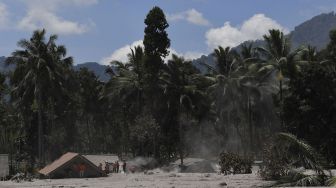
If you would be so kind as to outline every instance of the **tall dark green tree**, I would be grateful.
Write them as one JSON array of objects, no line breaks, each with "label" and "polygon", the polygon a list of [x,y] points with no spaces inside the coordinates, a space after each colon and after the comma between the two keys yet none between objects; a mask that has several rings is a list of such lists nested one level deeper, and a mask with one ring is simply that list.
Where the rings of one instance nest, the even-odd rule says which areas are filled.
[{"label": "tall dark green tree", "polygon": [[144,40],[143,42],[145,49],[145,54],[150,57],[155,56],[163,58],[167,56],[169,53],[168,49],[170,46],[170,40],[166,31],[166,30],[169,26],[164,13],[163,12],[161,8],[157,7],[153,7],[149,12],[146,17],[144,23],[146,24]]},{"label": "tall dark green tree", "polygon": [[28,112],[32,109],[36,109],[37,113],[38,127],[38,157],[40,165],[44,164],[43,128],[43,117],[47,106],[46,102],[49,100],[53,93],[61,91],[63,79],[63,75],[62,72],[64,67],[72,64],[72,57],[66,57],[66,49],[64,46],[56,44],[57,36],[52,34],[46,41],[45,37],[46,33],[45,29],[34,31],[32,36],[29,40],[23,39],[18,42],[18,46],[23,49],[13,51],[12,56],[7,59],[7,64],[15,64],[16,68],[13,73],[11,80],[11,85],[13,86],[12,97],[17,103],[19,109],[23,109],[23,111]]},{"label": "tall dark green tree", "polygon": [[164,13],[161,8],[157,7],[153,7],[149,12],[146,17],[144,22],[146,26],[144,32],[145,33],[143,42],[144,46],[144,53],[146,57],[144,63],[144,67],[146,71],[147,76],[147,81],[151,84],[155,84],[159,71],[163,65],[163,60],[169,53],[168,49],[170,46],[170,40],[166,31],[169,26]]}]

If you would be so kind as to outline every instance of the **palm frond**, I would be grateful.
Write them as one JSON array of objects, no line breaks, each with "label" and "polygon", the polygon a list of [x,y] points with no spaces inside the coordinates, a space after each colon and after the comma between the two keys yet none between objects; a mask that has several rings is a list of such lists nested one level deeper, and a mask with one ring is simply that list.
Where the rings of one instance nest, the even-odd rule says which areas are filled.
[{"label": "palm frond", "polygon": [[301,161],[307,167],[313,169],[317,172],[319,173],[323,173],[323,171],[319,161],[318,162],[319,157],[316,152],[315,149],[310,146],[310,145],[303,141],[298,139],[296,136],[289,133],[279,133],[277,136],[277,142],[281,145],[287,147],[291,152],[292,150],[292,155],[295,155],[297,159]]},{"label": "palm frond", "polygon": [[327,180],[327,185],[330,186],[336,186],[336,176],[332,177]]}]

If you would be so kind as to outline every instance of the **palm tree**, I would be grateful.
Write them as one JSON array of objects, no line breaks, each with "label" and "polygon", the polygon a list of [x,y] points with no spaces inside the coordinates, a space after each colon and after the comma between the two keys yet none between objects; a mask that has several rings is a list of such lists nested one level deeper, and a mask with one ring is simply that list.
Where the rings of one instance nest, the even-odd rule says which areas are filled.
[{"label": "palm tree", "polygon": [[[136,107],[137,115],[141,114],[143,106],[143,95],[144,87],[143,83],[144,75],[143,63],[144,59],[144,53],[142,47],[138,46],[131,50],[131,52],[128,56],[128,62],[113,61],[110,63],[111,65],[106,71],[111,75],[111,79],[105,85],[102,94],[103,97],[110,99],[114,99],[118,98],[120,103],[123,105],[122,110],[124,124],[123,129],[123,138],[126,144],[128,138],[126,138],[128,134],[127,122],[130,120],[127,116],[126,110],[131,108],[128,106],[132,106]],[[117,70],[113,71],[113,66]],[[126,149],[126,147],[123,148]]]},{"label": "palm tree", "polygon": [[106,84],[104,94],[107,98],[108,97],[119,95],[123,101],[131,101],[135,99],[137,100],[138,110],[138,114],[140,114],[142,101],[142,94],[144,89],[143,82],[143,67],[144,53],[142,47],[138,46],[131,50],[131,52],[128,56],[129,61],[125,63],[118,61],[113,61],[109,64],[117,68],[115,73],[110,66],[107,70],[112,76],[109,82]]},{"label": "palm tree", "polygon": [[301,58],[303,58],[301,59],[310,63],[317,62],[318,60],[317,50],[316,47],[314,47],[310,45],[308,45],[304,51]]},{"label": "palm tree", "polygon": [[[297,71],[299,70],[299,66],[298,62],[301,55],[304,51],[300,48],[292,52],[290,50],[290,43],[288,38],[284,36],[282,32],[278,30],[273,29],[269,31],[269,35],[264,35],[265,45],[264,47],[258,47],[257,50],[261,56],[260,58],[265,62],[261,64],[259,64],[261,67],[256,74],[260,75],[260,82],[263,82],[271,76],[276,75],[276,79],[278,80],[279,84],[280,105],[282,109],[283,97],[283,87],[284,77],[290,78],[295,76]],[[283,129],[283,122],[281,110],[280,109],[280,114],[281,126]]]},{"label": "palm tree", "polygon": [[[239,120],[247,121],[250,139],[250,143],[252,147],[252,107],[254,103],[251,101],[257,101],[260,97],[260,93],[255,80],[254,75],[249,72],[249,66],[259,60],[257,55],[252,47],[252,44],[244,44],[241,49],[241,53],[239,55],[235,50],[231,50],[228,46],[227,48],[218,47],[213,53],[216,58],[216,68],[210,65],[203,63],[209,70],[212,70],[212,74],[205,77],[212,82],[211,86],[208,89],[208,93],[213,101],[212,108],[219,118],[213,124],[216,131],[221,134],[224,139],[224,141],[229,138],[228,130],[235,126],[237,134],[241,134],[237,122]],[[241,140],[247,136],[240,135]],[[227,124],[225,126],[217,126],[217,125]]]},{"label": "palm tree", "polygon": [[[320,156],[314,148],[304,141],[299,139],[294,135],[287,133],[280,132],[274,136],[269,148],[265,150],[264,157],[266,157],[264,167],[268,168],[276,163],[280,163],[283,173],[277,173],[281,170],[276,168],[276,171],[268,171],[279,178],[278,183],[277,181],[278,186],[322,186],[329,183],[331,185],[333,180],[329,178],[329,182],[326,182],[327,176],[323,167],[323,157]],[[297,167],[302,167],[314,170],[316,173],[308,175],[304,173],[293,169],[297,169]]]},{"label": "palm tree", "polygon": [[210,65],[203,62],[201,62],[201,66],[202,65],[208,68],[208,69],[211,73],[216,75],[220,74],[226,76],[227,76],[237,67],[234,67],[236,60],[238,56],[237,52],[229,47],[224,48],[220,46],[211,54],[215,57],[216,61],[216,65],[217,66],[213,67]]},{"label": "palm tree", "polygon": [[163,87],[164,93],[167,99],[167,104],[169,108],[176,111],[177,118],[176,116],[178,126],[179,134],[179,153],[181,162],[181,166],[183,166],[184,151],[183,134],[183,128],[181,120],[182,118],[182,114],[190,115],[192,111],[196,109],[196,105],[200,99],[203,95],[202,91],[201,91],[193,80],[197,75],[197,71],[192,65],[190,61],[185,61],[183,57],[179,57],[173,53],[172,59],[168,61],[168,64],[164,67],[164,71],[160,78],[161,86]]},{"label": "palm tree", "polygon": [[44,161],[43,130],[43,122],[42,122],[45,103],[50,94],[56,90],[60,91],[62,87],[63,76],[62,73],[65,68],[72,65],[72,57],[66,57],[66,48],[60,44],[60,46],[56,45],[57,35],[52,35],[46,40],[45,38],[46,30],[40,30],[34,31],[32,36],[29,40],[23,39],[18,42],[18,46],[23,49],[13,51],[12,56],[7,59],[7,64],[15,64],[16,68],[13,73],[11,81],[14,86],[12,93],[13,98],[17,100],[19,106],[29,109],[31,105],[36,105],[38,117],[38,153],[39,165],[43,165]]}]

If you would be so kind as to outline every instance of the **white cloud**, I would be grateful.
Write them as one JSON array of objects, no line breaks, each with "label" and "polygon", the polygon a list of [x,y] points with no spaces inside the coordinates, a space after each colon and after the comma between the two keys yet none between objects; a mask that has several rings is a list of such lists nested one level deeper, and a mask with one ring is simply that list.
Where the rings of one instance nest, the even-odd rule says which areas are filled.
[{"label": "white cloud", "polygon": [[288,30],[282,26],[274,20],[268,17],[263,14],[257,14],[242,23],[241,27],[234,27],[230,25],[230,22],[225,22],[223,26],[218,28],[212,28],[206,32],[205,36],[207,45],[211,49],[216,48],[219,46],[227,47],[226,46],[234,47],[247,40],[252,40],[261,39],[264,34],[267,34],[269,29],[277,29],[281,30],[285,33],[288,33]]},{"label": "white cloud", "polygon": [[[143,48],[143,43],[142,39],[137,41],[132,42],[134,43],[128,44],[114,51],[110,56],[106,57],[101,60],[101,64],[108,65],[109,65],[110,62],[116,60],[116,61],[127,62],[128,60],[127,54],[129,54],[134,47],[137,46],[142,46]],[[170,53],[164,60],[165,62],[172,58],[172,54],[175,54],[179,56],[183,56],[185,59],[190,60],[198,58],[203,55],[204,55],[204,53],[188,51],[189,52],[181,53],[177,52],[175,49],[171,48],[169,49]]]},{"label": "white cloud", "polygon": [[48,32],[65,35],[74,34],[81,34],[89,30],[90,26],[85,24],[81,24],[74,22],[65,20],[61,18],[50,12],[43,10],[30,10],[26,16],[26,17],[21,20],[17,26],[21,29],[30,30],[34,30],[42,28],[46,28]]},{"label": "white cloud", "polygon": [[30,9],[35,8],[43,8],[49,10],[56,10],[61,7],[68,6],[87,6],[92,5],[98,3],[98,0],[22,0]]},{"label": "white cloud", "polygon": [[9,13],[7,9],[7,6],[5,4],[0,2],[0,29],[6,28],[8,23],[8,19]]},{"label": "white cloud", "polygon": [[132,43],[133,44],[128,44],[116,50],[109,56],[102,59],[101,62],[102,64],[107,65],[112,61],[116,61],[127,62],[128,58],[127,59],[127,54],[128,54],[132,51],[130,50],[136,46],[140,46],[139,45],[143,47],[143,41],[141,40],[139,40]]},{"label": "white cloud", "polygon": [[198,58],[206,54],[199,52],[189,51],[182,53],[177,52],[175,49],[171,48],[169,49],[170,53],[165,59],[165,61],[167,61],[172,58],[172,54],[176,54],[176,55],[184,57],[187,60],[193,60]]},{"label": "white cloud", "polygon": [[95,24],[91,22],[83,24],[75,21],[70,21],[58,16],[56,14],[59,9],[66,6],[86,6],[94,4],[98,2],[97,0],[47,0],[49,1],[41,0],[25,0],[27,7],[27,13],[25,17],[21,19],[18,23],[18,28],[25,30],[34,30],[42,28],[46,28],[49,32],[62,35],[81,34],[87,32]]},{"label": "white cloud", "polygon": [[177,21],[184,20],[193,24],[203,26],[209,26],[210,24],[210,22],[206,19],[203,16],[203,14],[194,9],[192,9],[178,13],[170,15],[167,16],[168,20],[171,21]]}]

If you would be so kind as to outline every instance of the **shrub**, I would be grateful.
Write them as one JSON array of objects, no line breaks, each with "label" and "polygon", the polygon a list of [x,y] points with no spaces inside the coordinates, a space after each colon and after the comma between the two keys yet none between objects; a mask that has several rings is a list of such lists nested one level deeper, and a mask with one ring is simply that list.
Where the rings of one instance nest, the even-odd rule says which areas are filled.
[{"label": "shrub", "polygon": [[286,155],[278,150],[276,144],[273,142],[271,142],[265,146],[263,150],[263,162],[261,166],[260,167],[259,173],[261,177],[267,180],[277,180],[281,178],[279,177],[283,177],[288,175],[290,171],[290,168],[288,164],[289,160],[288,160]]},{"label": "shrub", "polygon": [[249,159],[240,157],[239,155],[232,153],[221,152],[219,159],[219,164],[221,169],[221,173],[225,174],[223,175],[234,174],[243,174],[252,173],[252,161]]}]

